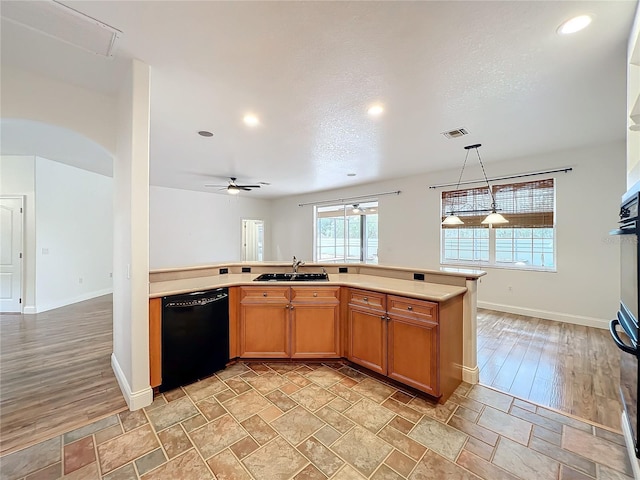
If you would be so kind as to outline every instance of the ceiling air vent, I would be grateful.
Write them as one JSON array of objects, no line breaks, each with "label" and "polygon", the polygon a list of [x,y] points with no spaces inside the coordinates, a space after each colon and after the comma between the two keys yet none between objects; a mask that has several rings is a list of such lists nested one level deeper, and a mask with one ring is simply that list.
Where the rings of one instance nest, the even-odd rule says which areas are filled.
[{"label": "ceiling air vent", "polygon": [[451,139],[460,137],[466,135],[469,133],[466,129],[462,128],[458,128],[460,129],[449,130],[451,131],[442,132],[442,136],[443,135],[447,138]]}]

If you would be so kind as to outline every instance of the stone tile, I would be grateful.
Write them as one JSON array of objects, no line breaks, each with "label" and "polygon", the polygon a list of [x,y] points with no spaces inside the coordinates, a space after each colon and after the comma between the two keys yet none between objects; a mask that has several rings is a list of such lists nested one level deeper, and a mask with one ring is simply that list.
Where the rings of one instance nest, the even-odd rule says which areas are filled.
[{"label": "stone tile", "polygon": [[448,401],[444,404],[439,404],[435,401],[431,401],[418,397],[416,397],[409,402],[408,406],[420,413],[431,417],[446,423],[458,406],[455,402]]},{"label": "stone tile", "polygon": [[378,436],[393,446],[399,451],[407,455],[417,462],[425,452],[426,448],[417,442],[411,439],[397,430],[389,426],[385,426],[378,434]]},{"label": "stone tile", "polygon": [[590,433],[592,432],[592,426],[584,422],[575,419],[550,410],[541,407],[537,407],[537,414],[547,418],[579,430]]},{"label": "stone tile", "polygon": [[119,424],[118,415],[112,415],[105,418],[85,426],[64,434],[64,444],[70,443],[109,427]]},{"label": "stone tile", "polygon": [[304,387],[311,384],[312,382],[300,374],[296,372],[288,372],[285,376],[291,383],[295,385],[300,387]]},{"label": "stone tile", "polygon": [[485,387],[481,385],[475,385],[470,391],[467,396],[467,398],[474,400],[493,407],[504,412],[508,412],[512,402],[514,399],[510,396]]},{"label": "stone tile", "polygon": [[135,460],[135,464],[138,471],[141,476],[148,472],[158,467],[163,464],[166,460],[165,456],[162,449],[157,449]]},{"label": "stone tile", "polygon": [[623,435],[619,433],[612,432],[608,430],[599,427],[595,427],[596,436],[603,438],[611,442],[622,446],[626,446]]},{"label": "stone tile", "polygon": [[127,432],[148,423],[144,410],[140,409],[135,411],[126,410],[118,414],[119,417],[125,432]]},{"label": "stone tile", "polygon": [[322,473],[313,465],[309,464],[294,477],[293,480],[325,480],[327,477]]},{"label": "stone tile", "polygon": [[368,377],[362,373],[355,369],[349,366],[345,366],[341,368],[338,371],[345,376],[355,380],[358,382]]},{"label": "stone tile", "polygon": [[273,371],[268,367],[268,366],[261,363],[249,363],[245,365],[259,375],[265,373]]},{"label": "stone tile", "polygon": [[62,477],[62,463],[58,462],[25,477],[25,480],[56,480]]},{"label": "stone tile", "polygon": [[559,468],[560,464],[546,456],[525,447],[518,443],[506,438],[501,438],[496,449],[492,463],[524,480],[557,480],[559,473]]},{"label": "stone tile", "polygon": [[203,458],[206,459],[235,443],[237,441],[248,434],[230,415],[225,415],[217,419],[194,431],[190,435],[191,439],[201,453]]},{"label": "stone tile", "polygon": [[237,396],[224,403],[224,407],[239,421],[242,421],[257,413],[271,405],[263,396],[252,390],[246,393]]},{"label": "stone tile", "polygon": [[252,480],[249,474],[244,469],[242,465],[227,448],[218,454],[210,458],[207,463],[213,472],[217,480]]},{"label": "stone tile", "polygon": [[269,368],[280,375],[296,370],[301,366],[297,363],[287,362],[271,362],[266,364]]},{"label": "stone tile", "polygon": [[180,425],[175,425],[158,433],[158,437],[164,448],[169,458],[170,459],[185,452],[193,446],[189,438]]},{"label": "stone tile", "polygon": [[97,444],[99,444],[116,437],[122,434],[123,430],[120,424],[118,424],[107,428],[95,433],[94,436]]},{"label": "stone tile", "polygon": [[533,436],[544,440],[549,443],[558,447],[561,445],[561,434],[551,431],[537,425],[534,425],[533,432]]},{"label": "stone tile", "polygon": [[341,459],[334,454],[330,449],[326,447],[318,440],[312,437],[310,437],[297,446],[297,449],[304,455],[324,474],[329,477],[339,470],[344,463]]},{"label": "stone tile", "polygon": [[203,415],[199,414],[186,420],[181,423],[186,432],[188,433],[198,428],[207,423],[207,419]]},{"label": "stone tile", "polygon": [[381,403],[396,392],[396,389],[370,378],[365,378],[357,384],[352,387],[352,390],[369,398],[378,403]]},{"label": "stone tile", "polygon": [[256,479],[283,480],[288,480],[297,472],[301,470],[308,462],[299,452],[288,444],[284,439],[278,437],[259,449],[247,457],[242,461],[245,466]]},{"label": "stone tile", "polygon": [[564,464],[591,476],[595,478],[596,472],[596,467],[595,463],[581,456],[549,443],[537,437],[533,437],[529,445],[529,448],[541,453]]},{"label": "stone tile", "polygon": [[150,421],[154,428],[157,432],[183,421],[198,414],[199,412],[189,398],[184,397],[182,398],[147,412]]},{"label": "stone tile", "polygon": [[359,473],[359,472],[349,465],[345,465],[331,480],[366,480],[366,478]]},{"label": "stone tile", "polygon": [[582,473],[576,471],[565,465],[561,465],[561,469],[560,480],[592,480],[592,478]]},{"label": "stone tile", "polygon": [[296,402],[291,399],[288,395],[279,390],[275,390],[265,396],[269,400],[282,411],[285,412],[297,406]]},{"label": "stone tile", "polygon": [[401,403],[406,404],[410,402],[414,397],[413,396],[408,394],[401,391],[397,391],[397,392],[393,394],[391,398]]},{"label": "stone tile", "polygon": [[226,385],[237,394],[241,394],[250,390],[251,390],[251,386],[246,383],[243,379],[239,378],[232,378],[225,381]]},{"label": "stone tile", "polygon": [[345,378],[342,374],[335,370],[327,367],[323,366],[305,375],[307,379],[311,380],[314,383],[322,387],[327,388],[334,384],[339,382]]},{"label": "stone tile", "polygon": [[332,450],[337,453],[340,457],[348,462],[366,477],[369,477],[392,450],[390,446],[382,440],[364,428],[357,426],[332,445]]},{"label": "stone tile", "polygon": [[158,442],[150,425],[148,424],[137,429],[133,430],[113,439],[103,443],[97,447],[98,454],[101,470],[103,474],[107,473],[159,447]]},{"label": "stone tile", "polygon": [[492,446],[496,445],[498,438],[498,434],[479,425],[454,415],[447,424],[479,440]]},{"label": "stone tile", "polygon": [[196,406],[209,421],[219,417],[227,413],[224,407],[219,403],[217,399],[213,397],[210,397],[198,403],[197,402]]},{"label": "stone tile", "polygon": [[415,466],[417,462],[413,460],[407,456],[395,449],[387,458],[384,463],[391,467],[391,468],[405,477],[408,476]]},{"label": "stone tile", "polygon": [[238,377],[245,379],[251,378],[257,376],[257,372],[256,374],[253,370],[250,370],[245,373],[242,374]]},{"label": "stone tile", "polygon": [[468,472],[451,461],[444,458],[432,451],[427,451],[422,459],[408,478],[412,480],[453,479],[460,480],[478,480],[476,476]]},{"label": "stone tile", "polygon": [[484,404],[478,401],[465,397],[459,396],[455,394],[452,394],[448,401],[453,402],[470,410],[477,412],[481,412],[485,406]]},{"label": "stone tile", "polygon": [[265,422],[270,423],[274,420],[280,417],[284,413],[280,409],[273,405],[271,405],[265,409],[258,413],[258,414]]},{"label": "stone tile", "polygon": [[241,423],[247,432],[262,446],[277,436],[277,434],[263,419],[256,415],[254,415]]},{"label": "stone tile", "polygon": [[154,398],[152,404],[146,407],[144,407],[144,410],[148,412],[154,409],[166,404],[168,402],[167,401],[162,394],[158,394],[154,396]]},{"label": "stone tile", "polygon": [[237,442],[230,447],[229,448],[235,455],[238,459],[242,459],[256,450],[260,446],[249,436],[247,436]]},{"label": "stone tile", "polygon": [[474,385],[463,381],[458,386],[454,391],[457,395],[463,396],[467,396],[469,392],[470,392]]},{"label": "stone tile", "polygon": [[468,452],[467,450],[463,450],[457,460],[457,464],[472,472],[481,478],[487,480],[517,480],[517,478],[509,473],[481,458]]},{"label": "stone tile", "polygon": [[99,478],[99,473],[98,466],[97,462],[93,462],[71,473],[64,476],[64,480],[93,480]]},{"label": "stone tile", "polygon": [[271,426],[277,430],[286,440],[295,445],[299,444],[303,440],[324,426],[324,423],[318,418],[301,407],[296,407],[272,422]]},{"label": "stone tile", "polygon": [[371,476],[371,480],[405,480],[402,476],[384,464],[382,464],[375,473]]},{"label": "stone tile", "polygon": [[[528,444],[532,428],[532,424],[516,417],[510,415],[491,407],[485,408],[478,421],[479,426],[484,427],[524,445]],[[492,443],[482,438],[478,438],[488,443]]]},{"label": "stone tile", "polygon": [[184,454],[174,458],[161,466],[141,477],[142,480],[213,480],[213,475],[193,448]]},{"label": "stone tile", "polygon": [[362,397],[359,393],[339,383],[327,388],[330,392],[335,394],[347,401],[353,404],[358,402]]},{"label": "stone tile", "polygon": [[325,422],[341,433],[345,433],[354,426],[353,422],[334,410],[328,407],[325,407],[315,412],[316,416],[317,416]]},{"label": "stone tile", "polygon": [[184,387],[185,392],[189,395],[194,402],[198,402],[206,398],[221,392],[227,388],[226,384],[221,381],[220,379],[215,376],[211,376],[207,378]]},{"label": "stone tile", "polygon": [[[316,385],[311,385],[299,390],[291,395],[291,399],[311,411],[314,411],[324,406],[336,397],[335,395]],[[321,370],[320,369],[311,373],[315,373]],[[331,371],[333,370],[327,369],[327,370]]]},{"label": "stone tile", "polygon": [[626,448],[605,439],[565,425],[563,432],[562,441],[562,448],[575,453],[593,461],[610,467],[620,472],[628,475],[632,475],[628,461]]},{"label": "stone tile", "polygon": [[219,393],[214,395],[214,397],[218,402],[223,403],[237,395],[234,391],[230,389],[226,389]]},{"label": "stone tile", "polygon": [[376,433],[394,417],[394,413],[379,404],[365,398],[363,399],[344,412],[343,415],[358,424],[368,429],[373,433]]},{"label": "stone tile", "polygon": [[132,463],[130,463],[104,476],[102,480],[138,480],[138,476]]},{"label": "stone tile", "polygon": [[513,406],[515,406],[521,409],[526,410],[530,412],[535,413],[536,409],[536,406],[528,402],[515,398],[513,402]]},{"label": "stone tile", "polygon": [[328,406],[335,410],[339,412],[343,412],[352,405],[347,401],[340,397],[336,397],[335,399],[330,402],[329,402]]},{"label": "stone tile", "polygon": [[494,446],[489,445],[473,437],[469,437],[463,449],[487,461],[490,461],[494,450]]},{"label": "stone tile", "polygon": [[560,434],[562,431],[562,423],[556,421],[546,417],[531,412],[527,410],[524,410],[514,405],[511,410],[511,415],[516,417],[522,419],[556,433]]},{"label": "stone tile", "polygon": [[596,478],[604,480],[633,480],[631,475],[626,475],[605,465],[598,464],[597,467],[598,473]]},{"label": "stone tile", "polygon": [[96,461],[93,438],[90,436],[64,446],[64,473],[66,474],[70,473]]},{"label": "stone tile", "polygon": [[339,383],[342,385],[347,387],[350,388],[357,384],[359,382],[349,377],[344,377]]},{"label": "stone tile", "polygon": [[422,413],[420,413],[409,406],[403,403],[393,399],[389,398],[382,403],[383,406],[410,421],[415,424],[422,417]]},{"label": "stone tile", "polygon": [[479,413],[466,408],[461,406],[459,406],[456,410],[453,416],[457,416],[466,420],[470,422],[475,423],[479,417]]},{"label": "stone tile", "polygon": [[293,383],[288,383],[279,388],[281,391],[288,395],[289,395],[299,390],[301,387]]},{"label": "stone tile", "polygon": [[415,424],[398,415],[396,415],[389,423],[389,425],[401,432],[407,435],[411,429],[415,426]]},{"label": "stone tile", "polygon": [[284,377],[275,373],[266,373],[263,375],[245,379],[252,387],[263,395],[275,390],[288,383],[288,380]]},{"label": "stone tile", "polygon": [[226,380],[236,376],[244,374],[252,370],[246,365],[242,363],[236,363],[220,371],[216,372],[217,377],[222,380]]},{"label": "stone tile", "polygon": [[57,436],[49,440],[37,444],[27,448],[5,456],[0,460],[0,478],[5,479],[13,479],[20,478],[56,463],[61,462],[61,437]]},{"label": "stone tile", "polygon": [[187,394],[180,387],[173,390],[166,392],[163,394],[168,403],[177,399],[181,398]]},{"label": "stone tile", "polygon": [[329,425],[325,425],[325,426],[315,433],[314,436],[316,438],[320,441],[326,446],[330,446],[342,435]]},{"label": "stone tile", "polygon": [[449,426],[428,417],[423,417],[409,434],[409,436],[423,445],[437,453],[453,461],[459,453],[468,437],[463,433]]}]

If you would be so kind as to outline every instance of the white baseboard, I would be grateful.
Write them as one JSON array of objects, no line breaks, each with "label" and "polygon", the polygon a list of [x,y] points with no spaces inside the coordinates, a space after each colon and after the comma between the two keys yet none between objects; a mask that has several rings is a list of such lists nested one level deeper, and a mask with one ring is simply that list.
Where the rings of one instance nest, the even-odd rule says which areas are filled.
[{"label": "white baseboard", "polygon": [[488,309],[503,312],[533,317],[586,326],[604,329],[609,329],[609,320],[581,316],[543,310],[526,308],[494,303],[477,301],[478,308]]},{"label": "white baseboard", "polygon": [[36,307],[31,305],[32,306],[25,306],[22,313],[25,314],[34,314],[38,313]]},{"label": "white baseboard", "polygon": [[633,444],[633,439],[629,422],[628,418],[623,409],[621,416],[621,421],[623,433],[625,441],[627,448],[627,452],[629,456],[630,462],[635,480],[640,480],[640,466],[635,454]]},{"label": "white baseboard", "polygon": [[119,385],[129,409],[133,411],[150,405],[153,401],[153,390],[150,386],[136,392],[132,392],[131,388],[114,354],[112,352],[111,359],[111,365]]},{"label": "white baseboard", "polygon": [[35,307],[25,307],[22,313],[27,314],[42,313],[51,310],[94,298],[113,293],[113,289],[111,288],[89,292],[75,297],[59,300],[42,305],[38,305]]},{"label": "white baseboard", "polygon": [[477,365],[473,368],[471,368],[466,366],[462,366],[462,379],[465,383],[475,384],[479,383],[479,368]]}]

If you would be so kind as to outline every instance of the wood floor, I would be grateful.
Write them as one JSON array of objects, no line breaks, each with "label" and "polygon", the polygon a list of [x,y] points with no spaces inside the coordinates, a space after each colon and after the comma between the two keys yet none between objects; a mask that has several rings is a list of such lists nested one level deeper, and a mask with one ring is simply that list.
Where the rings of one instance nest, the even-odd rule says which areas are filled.
[{"label": "wood floor", "polygon": [[[105,296],[36,315],[0,314],[0,456],[125,409],[126,405],[110,366],[112,347],[112,296]],[[606,330],[597,329],[484,310],[478,310],[478,359],[481,383],[520,397],[618,430],[621,407],[618,397],[619,355]]]},{"label": "wood floor", "polygon": [[110,365],[112,346],[112,296],[108,295],[36,315],[0,314],[0,454],[4,454],[125,409],[126,405]]},{"label": "wood floor", "polygon": [[478,309],[478,363],[480,370],[480,383],[528,400],[619,430],[620,426],[621,403],[619,399],[619,351],[610,337],[608,330],[587,327],[492,311]]}]

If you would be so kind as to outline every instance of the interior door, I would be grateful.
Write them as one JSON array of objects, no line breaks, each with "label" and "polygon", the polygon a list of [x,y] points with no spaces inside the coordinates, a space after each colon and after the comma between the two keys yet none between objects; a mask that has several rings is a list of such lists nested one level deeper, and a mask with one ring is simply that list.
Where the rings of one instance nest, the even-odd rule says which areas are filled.
[{"label": "interior door", "polygon": [[22,312],[21,298],[22,294],[22,246],[23,224],[23,199],[19,197],[0,197],[0,312]]},{"label": "interior door", "polygon": [[264,220],[242,219],[242,261],[264,261]]}]

